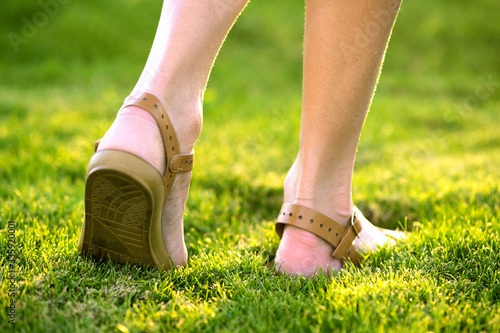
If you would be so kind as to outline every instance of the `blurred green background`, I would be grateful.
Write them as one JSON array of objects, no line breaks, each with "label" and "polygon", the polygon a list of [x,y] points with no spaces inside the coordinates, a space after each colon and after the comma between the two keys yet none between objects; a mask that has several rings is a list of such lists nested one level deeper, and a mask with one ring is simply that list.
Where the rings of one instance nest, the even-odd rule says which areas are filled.
[{"label": "blurred green background", "polygon": [[[99,1],[55,0],[27,1],[3,0],[2,4],[1,41],[2,83],[19,84],[28,79],[31,84],[87,84],[97,77],[113,77],[113,82],[131,85],[144,63],[152,41],[161,9],[161,1]],[[398,74],[437,77],[444,75],[460,76],[474,76],[485,72],[498,73],[499,26],[494,17],[500,6],[496,0],[483,0],[474,2],[444,0],[437,3],[409,1],[403,3],[385,66],[386,77]],[[271,3],[252,2],[231,33],[227,47],[222,51],[218,67],[230,62],[247,48],[260,51],[245,58],[245,64],[273,73],[289,65],[300,57],[301,51],[303,12],[303,1],[292,0],[283,6]],[[18,45],[12,45],[9,32],[25,39]],[[27,22],[33,25],[34,29],[29,28]]]}]

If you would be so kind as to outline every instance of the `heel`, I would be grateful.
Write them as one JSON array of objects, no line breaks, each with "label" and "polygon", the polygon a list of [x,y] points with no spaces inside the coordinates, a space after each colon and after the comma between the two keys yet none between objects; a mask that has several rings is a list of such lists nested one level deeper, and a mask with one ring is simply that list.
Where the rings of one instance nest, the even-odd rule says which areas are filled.
[{"label": "heel", "polygon": [[164,245],[161,230],[161,214],[163,198],[163,178],[153,166],[136,156],[125,152],[113,150],[104,150],[96,153],[91,159],[87,173],[87,177],[85,193],[85,219],[79,243],[80,252],[95,257],[114,261],[120,263],[130,262],[141,265],[153,265],[167,269],[170,267],[170,259]]}]

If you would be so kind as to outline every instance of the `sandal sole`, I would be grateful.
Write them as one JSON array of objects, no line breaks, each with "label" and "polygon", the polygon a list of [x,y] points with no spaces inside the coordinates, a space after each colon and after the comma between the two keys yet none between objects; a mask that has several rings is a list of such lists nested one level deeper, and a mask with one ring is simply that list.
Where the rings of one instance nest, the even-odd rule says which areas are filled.
[{"label": "sandal sole", "polygon": [[163,198],[163,180],[157,170],[145,161],[134,155],[119,151],[105,150],[96,153],[92,158],[88,168],[85,193],[85,219],[79,243],[80,252],[87,255],[123,264],[128,262],[139,265],[152,265],[166,269],[170,268],[170,259],[164,245],[161,230],[161,214]]}]

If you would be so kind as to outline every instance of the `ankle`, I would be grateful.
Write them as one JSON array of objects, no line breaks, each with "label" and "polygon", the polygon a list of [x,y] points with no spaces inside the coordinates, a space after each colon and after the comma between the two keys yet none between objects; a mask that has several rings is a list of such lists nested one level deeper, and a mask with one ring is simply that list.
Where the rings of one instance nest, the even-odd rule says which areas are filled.
[{"label": "ankle", "polygon": [[286,176],[284,182],[284,203],[292,203],[295,201],[297,192],[299,174],[300,172],[299,167],[299,163],[300,153],[299,155],[293,164]]},{"label": "ankle", "polygon": [[333,174],[328,172],[324,172],[320,175],[316,172],[311,171],[304,163],[300,150],[298,155],[287,175],[284,184],[284,202],[298,204],[318,211],[342,224],[346,225],[353,214],[354,206],[352,201],[351,186],[352,173],[345,173]]},{"label": "ankle", "polygon": [[[178,94],[180,97],[170,95],[162,93],[156,89],[149,88],[140,92],[134,93],[129,96],[125,99],[124,106],[130,103],[132,98],[138,94],[143,92],[147,92],[158,98],[164,107],[173,125],[179,144],[179,149],[181,154],[193,153],[194,146],[201,133],[202,123],[202,102],[201,97],[185,98],[183,94]],[[120,110],[120,113],[125,112],[128,108]],[[153,121],[155,120],[151,117]]]},{"label": "ankle", "polygon": [[353,214],[354,208],[350,186],[336,187],[331,182],[325,181],[319,186],[314,186],[307,182],[307,179],[298,179],[298,175],[294,175],[298,168],[292,167],[285,180],[284,186],[285,202],[298,204],[315,210],[333,219],[342,225],[346,225]]},{"label": "ankle", "polygon": [[294,203],[300,205],[310,208],[319,212],[333,219],[337,222],[342,225],[347,226],[352,215],[354,210],[354,206],[350,200],[344,200],[339,196],[328,196],[326,195],[322,197],[317,196],[313,197],[302,197],[298,196]]},{"label": "ankle", "polygon": [[202,113],[202,102],[198,103],[194,103],[177,112],[172,112],[171,120],[174,125],[179,142],[179,148],[181,153],[189,153],[193,152],[195,144],[201,134],[203,118]]}]

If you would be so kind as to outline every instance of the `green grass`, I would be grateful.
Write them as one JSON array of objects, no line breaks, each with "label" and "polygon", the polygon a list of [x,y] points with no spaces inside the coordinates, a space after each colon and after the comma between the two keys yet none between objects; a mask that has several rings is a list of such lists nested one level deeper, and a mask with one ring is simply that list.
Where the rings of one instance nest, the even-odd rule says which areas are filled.
[{"label": "green grass", "polygon": [[[494,15],[500,8],[498,1],[408,1],[404,3],[394,31],[380,83],[359,146],[353,191],[356,203],[375,224],[387,227],[406,225],[413,230],[406,242],[370,255],[360,268],[349,267],[334,277],[322,277],[311,280],[276,275],[266,267],[279,243],[272,224],[282,202],[282,181],[298,150],[301,79],[303,1],[273,2],[253,1],[236,24],[219,56],[206,93],[204,129],[196,148],[197,158],[185,217],[186,241],[191,260],[186,268],[167,272],[94,261],[78,256],[76,246],[84,214],[83,198],[85,169],[95,141],[106,131],[122,101],[133,86],[144,63],[155,32],[161,2],[103,1],[68,2],[15,53],[6,36],[10,32],[22,35],[23,17],[30,19],[41,10],[39,3],[3,0],[0,27],[0,262],[0,332],[12,329],[5,308],[9,303],[7,274],[8,220],[15,220],[17,269],[15,330],[23,332],[174,331],[274,332],[279,331],[413,332],[500,331],[500,203],[500,113],[500,63],[498,57],[500,28]],[[494,82],[485,88],[484,80]]]}]

